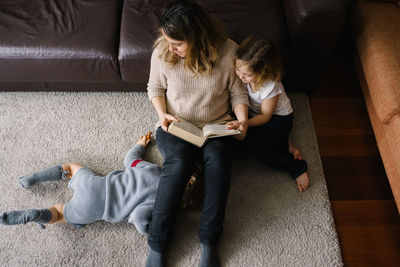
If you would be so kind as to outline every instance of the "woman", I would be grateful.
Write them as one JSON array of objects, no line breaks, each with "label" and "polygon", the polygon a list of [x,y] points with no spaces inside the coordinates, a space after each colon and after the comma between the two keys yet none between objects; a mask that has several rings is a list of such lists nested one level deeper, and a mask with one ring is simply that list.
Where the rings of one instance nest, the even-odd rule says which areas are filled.
[{"label": "woman", "polygon": [[156,41],[151,60],[151,67],[148,88],[148,95],[159,117],[160,125],[156,134],[157,145],[165,161],[162,169],[158,192],[150,226],[148,241],[150,248],[146,266],[164,266],[164,254],[170,238],[179,205],[186,184],[193,170],[196,159],[202,158],[204,169],[204,200],[199,232],[201,244],[201,253],[200,266],[219,266],[219,259],[217,251],[217,243],[222,231],[224,217],[230,182],[232,146],[232,137],[210,138],[201,149],[168,133],[167,128],[169,123],[180,118],[191,122],[200,127],[209,123],[226,123],[234,119],[229,115],[232,108],[239,123],[235,127],[244,133],[238,138],[244,138],[247,130],[247,121],[248,99],[244,86],[235,74],[232,63],[234,59],[237,46],[232,40],[227,39],[215,21],[211,18],[193,1],[175,1],[167,7],[161,19],[159,37]]}]

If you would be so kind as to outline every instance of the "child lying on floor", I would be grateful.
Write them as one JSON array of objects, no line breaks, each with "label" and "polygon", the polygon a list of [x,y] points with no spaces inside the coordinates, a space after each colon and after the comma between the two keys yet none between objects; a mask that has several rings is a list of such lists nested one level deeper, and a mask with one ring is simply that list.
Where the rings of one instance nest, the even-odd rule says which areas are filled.
[{"label": "child lying on floor", "polygon": [[125,171],[114,171],[103,177],[99,176],[80,164],[72,163],[52,167],[31,175],[19,177],[19,184],[26,189],[38,182],[53,181],[64,179],[69,179],[68,187],[74,191],[71,201],[64,204],[55,205],[47,209],[32,209],[3,212],[0,216],[0,223],[7,225],[25,224],[32,221],[43,227],[43,224],[62,223],[68,223],[78,228],[90,223],[103,220],[114,223],[125,221],[133,224],[140,233],[147,234],[160,178],[160,167],[142,159],[146,149],[151,139],[151,132],[145,136],[141,136],[135,145],[128,152],[124,160]]}]

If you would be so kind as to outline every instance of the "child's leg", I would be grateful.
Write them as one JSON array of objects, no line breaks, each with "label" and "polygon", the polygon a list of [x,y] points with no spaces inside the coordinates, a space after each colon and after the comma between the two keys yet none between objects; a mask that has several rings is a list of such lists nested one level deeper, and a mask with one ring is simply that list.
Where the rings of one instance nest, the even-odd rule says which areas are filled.
[{"label": "child's leg", "polygon": [[[307,172],[304,172],[304,173],[297,177],[296,179],[296,183],[299,191],[301,192],[307,189],[309,185],[309,177]],[[300,151],[295,147],[293,145],[289,139],[289,154],[290,152],[293,156],[293,158],[299,160],[303,160],[303,158]]]},{"label": "child's leg", "polygon": [[268,123],[259,127],[250,128],[248,133],[249,143],[248,147],[249,149],[249,158],[265,164],[270,167],[277,169],[288,171],[291,176],[296,182],[299,190],[302,191],[306,189],[309,184],[307,172],[307,165],[304,160],[297,158],[297,159],[290,153],[291,143],[288,138],[293,124],[293,115],[283,116],[278,116],[274,115]]},{"label": "child's leg", "polygon": [[64,223],[66,222],[63,215],[63,210],[64,204],[60,204],[51,207],[47,209],[40,209],[42,210],[37,209],[17,210],[3,212],[0,216],[0,223],[6,225],[10,225],[25,224],[29,222],[34,222],[40,224]]},{"label": "child's leg", "polygon": [[49,222],[52,218],[52,214],[50,210],[48,209],[40,209],[42,210],[34,209],[29,209],[25,210],[16,210],[3,212],[0,216],[0,223],[6,225],[27,224],[25,223],[31,222],[35,222],[39,224],[44,224]]},{"label": "child's leg", "polygon": [[[65,223],[65,221],[63,212],[64,204],[60,204],[51,207],[47,209],[40,209],[42,210],[35,209],[19,210],[7,211],[0,214],[0,223],[6,225],[25,224],[29,222],[35,222],[39,224],[54,223],[58,222]],[[55,166],[31,175],[20,178],[19,183],[24,187],[28,187],[37,182],[48,181],[53,181],[65,178],[70,180],[76,173],[79,170],[83,167],[81,164],[73,163],[68,163],[61,166]]]},{"label": "child's leg", "polygon": [[76,171],[83,167],[82,165],[74,163],[69,163],[67,164],[54,166],[38,172],[30,175],[21,177],[18,179],[19,183],[22,187],[28,188],[32,185],[38,182],[53,181],[70,178],[73,176]]},{"label": "child's leg", "polygon": [[[47,223],[51,224],[56,223],[66,223],[66,221],[64,215],[64,208],[65,204],[60,204],[50,207],[49,209],[52,215],[51,220]],[[62,165],[63,170],[68,173],[66,176],[67,179],[72,179],[76,173],[78,171],[84,167],[80,164],[76,163],[68,163]]]},{"label": "child's leg", "polygon": [[73,176],[84,166],[78,163],[68,163],[66,164],[61,165],[63,170],[63,171],[67,173],[66,176],[67,179],[72,179]]},{"label": "child's leg", "polygon": [[[299,191],[301,192],[307,189],[309,185],[309,177],[307,172],[304,172],[304,173],[297,177],[296,179],[296,183]],[[294,159],[303,160],[302,156],[300,152],[297,148],[293,146],[292,142],[289,139],[289,153],[291,153],[292,154]]]},{"label": "child's leg", "polygon": [[281,170],[288,171],[293,180],[295,180],[298,188],[300,192],[304,191],[309,185],[309,180],[307,172],[307,165],[304,160],[294,159],[292,154],[285,150],[264,150],[253,159],[272,168]]},{"label": "child's leg", "polygon": [[63,211],[65,204],[59,204],[51,207],[49,209],[52,215],[51,220],[47,223],[51,224],[56,223],[66,223],[66,221],[64,217],[64,211]]}]

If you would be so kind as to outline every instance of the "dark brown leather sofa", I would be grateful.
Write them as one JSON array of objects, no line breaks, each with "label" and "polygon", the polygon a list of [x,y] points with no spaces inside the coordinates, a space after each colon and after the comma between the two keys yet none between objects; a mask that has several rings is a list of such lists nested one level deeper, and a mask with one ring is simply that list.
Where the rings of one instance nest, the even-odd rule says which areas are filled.
[{"label": "dark brown leather sofa", "polygon": [[[0,91],[145,91],[148,79],[150,57],[160,16],[170,0],[7,0],[0,0]],[[284,83],[289,91],[310,92],[315,85],[323,69],[329,61],[346,19],[345,3],[341,0],[203,0],[198,2],[209,12],[224,24],[230,37],[238,43],[250,34],[262,35],[274,41],[281,50],[286,71]]]}]

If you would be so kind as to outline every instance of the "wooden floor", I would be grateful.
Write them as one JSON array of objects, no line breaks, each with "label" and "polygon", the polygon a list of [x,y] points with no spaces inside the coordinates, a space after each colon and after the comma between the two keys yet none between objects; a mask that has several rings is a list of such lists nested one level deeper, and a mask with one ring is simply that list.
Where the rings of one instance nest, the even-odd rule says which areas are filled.
[{"label": "wooden floor", "polygon": [[340,48],[335,58],[315,91],[310,94],[310,103],[326,180],[343,259],[345,266],[400,266],[400,219],[378,150],[362,94],[352,62],[352,53]]}]

